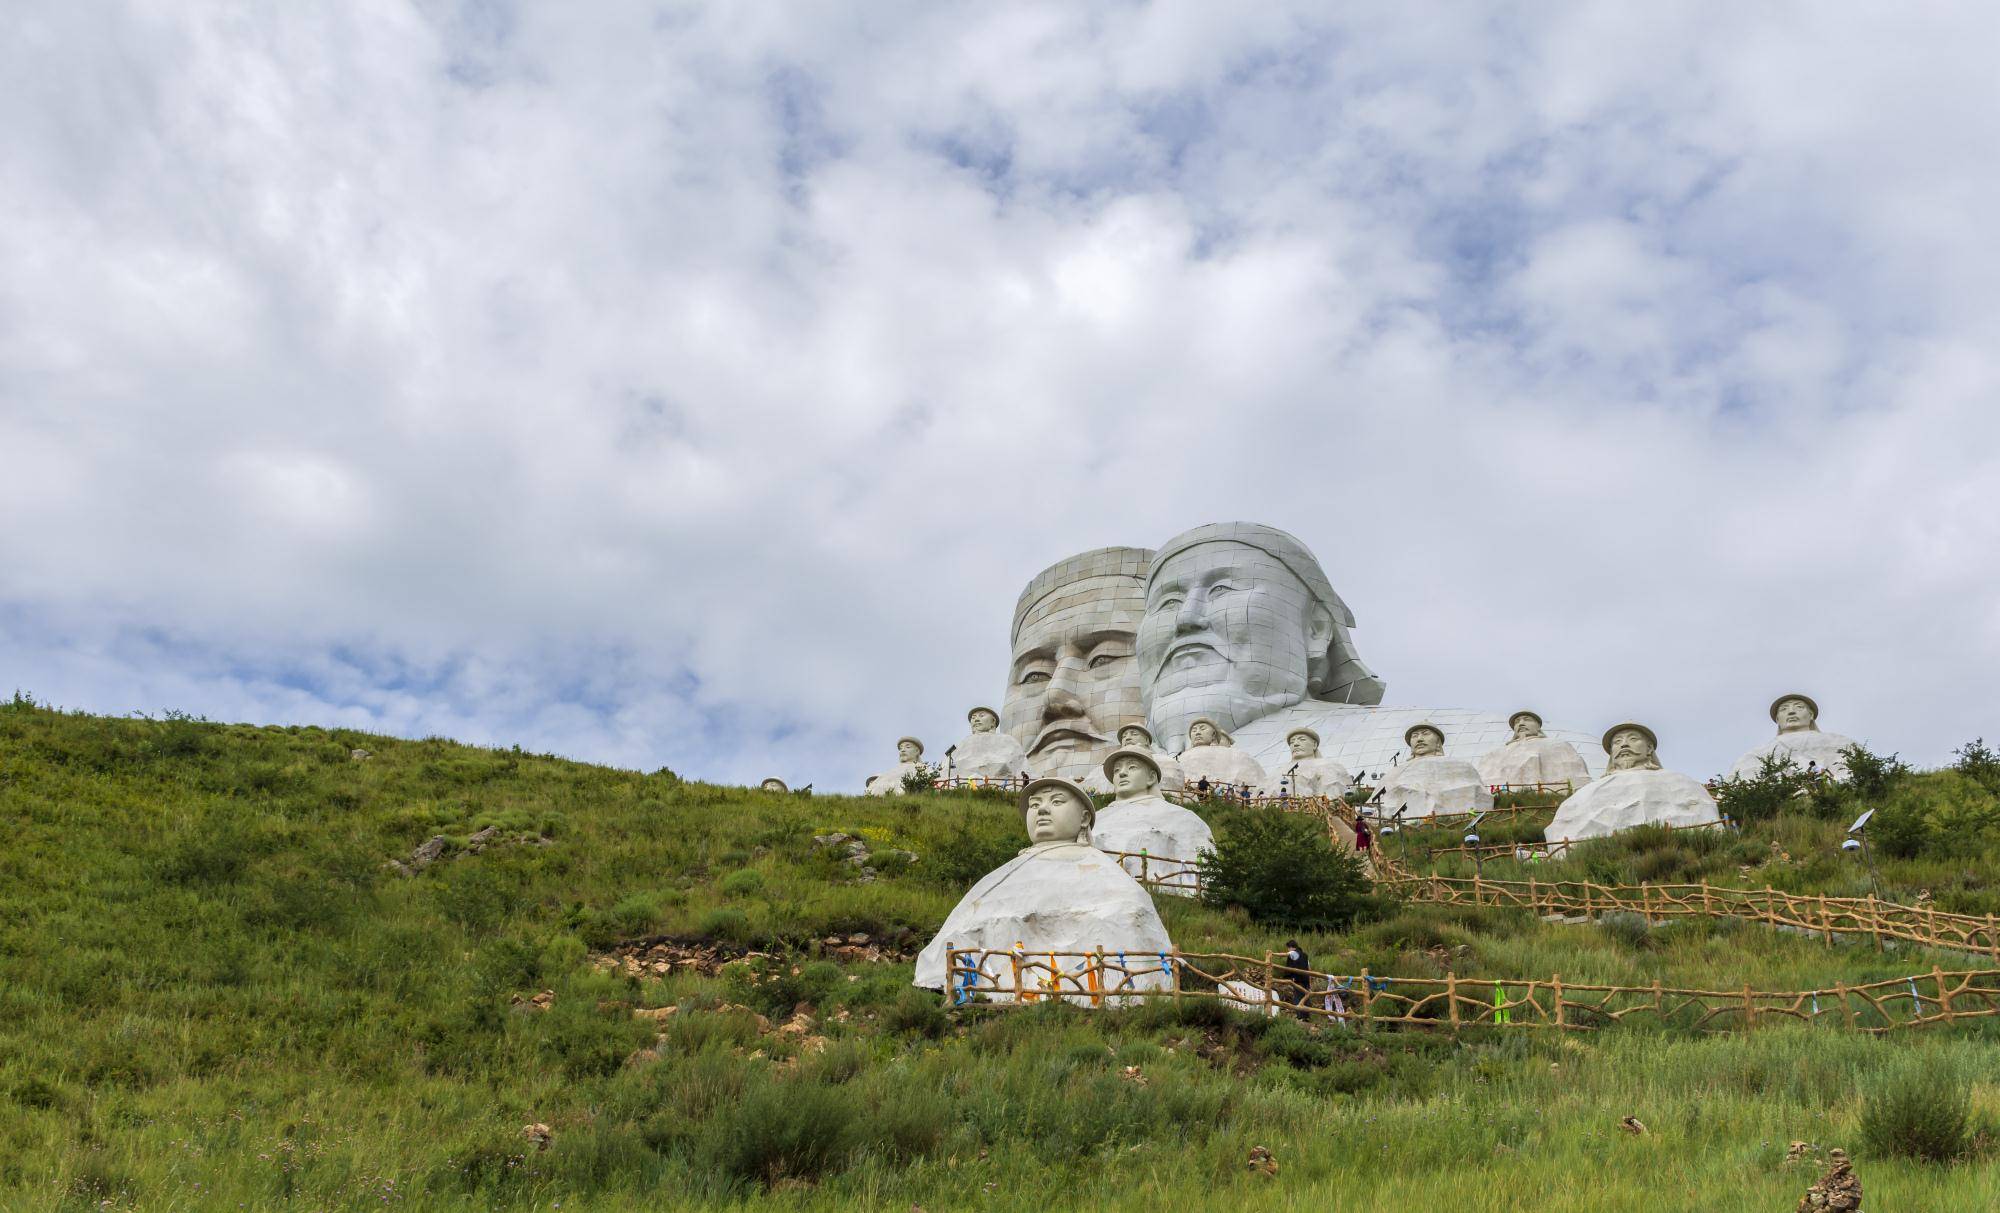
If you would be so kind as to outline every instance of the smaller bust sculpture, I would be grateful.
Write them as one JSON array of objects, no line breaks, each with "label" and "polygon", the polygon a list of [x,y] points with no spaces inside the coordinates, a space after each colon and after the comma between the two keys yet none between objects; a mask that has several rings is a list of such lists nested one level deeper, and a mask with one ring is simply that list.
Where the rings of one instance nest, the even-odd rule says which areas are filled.
[{"label": "smaller bust sculpture", "polygon": [[788,793],[789,789],[783,780],[775,777],[770,777],[761,781],[759,790],[775,793]]},{"label": "smaller bust sculpture", "polygon": [[1233,741],[1212,719],[1201,717],[1189,723],[1188,732],[1189,747],[1179,757],[1184,779],[1191,786],[1198,786],[1204,779],[1211,788],[1222,785],[1247,794],[1254,790],[1274,791],[1265,770],[1250,756],[1234,747]]},{"label": "smaller bust sculpture", "polygon": [[[1159,759],[1147,748],[1134,747],[1117,749],[1103,762],[1103,774],[1114,790],[1115,801],[1097,813],[1091,840],[1102,851],[1128,855],[1122,862],[1128,874],[1174,879],[1159,891],[1182,896],[1193,896],[1197,888],[1192,878],[1179,878],[1192,867],[1200,854],[1213,849],[1213,834],[1207,823],[1193,812],[1168,801],[1160,794],[1161,769]],[[1142,851],[1149,857],[1144,863],[1136,856]]]},{"label": "smaller bust sculpture", "polygon": [[1014,737],[998,730],[1000,715],[994,708],[979,706],[967,713],[971,733],[955,745],[951,753],[951,772],[955,777],[997,779],[1017,776],[1027,769],[1026,751]]},{"label": "smaller bust sculpture", "polygon": [[[1039,778],[1028,783],[1018,799],[1031,846],[978,881],[946,918],[941,930],[916,959],[914,986],[943,990],[948,980],[946,946],[1003,951],[1019,948],[1028,953],[1089,952],[1101,947],[1110,955],[1125,953],[1137,967],[1172,950],[1172,944],[1149,894],[1113,860],[1088,842],[1095,817],[1092,800],[1079,784],[1060,778]],[[983,983],[1010,986],[1013,979],[1000,958],[987,958]],[[1168,988],[1172,978],[1162,970],[1133,979],[1137,988]],[[1058,966],[1074,967],[1076,958],[1057,958]]]},{"label": "smaller bust sculpture", "polygon": [[897,743],[899,762],[889,770],[869,778],[865,786],[866,794],[873,796],[892,796],[905,794],[904,778],[919,772],[924,746],[920,740],[911,736],[903,736]]},{"label": "smaller bust sculpture", "polygon": [[1663,770],[1657,756],[1657,737],[1649,727],[1629,721],[1606,730],[1602,743],[1609,757],[1607,773],[1565,798],[1544,834],[1549,842],[1574,841],[1600,837],[1645,824],[1684,826],[1714,823],[1721,819],[1716,803],[1703,784],[1686,775]]},{"label": "smaller bust sculpture", "polygon": [[1821,731],[1816,724],[1819,710],[1815,701],[1802,693],[1787,693],[1772,703],[1768,713],[1779,729],[1776,738],[1751,750],[1738,759],[1729,773],[1731,779],[1749,779],[1759,777],[1767,758],[1790,758],[1801,770],[1810,769],[1827,772],[1835,779],[1846,780],[1850,774],[1843,751],[1857,743],[1850,737]]},{"label": "smaller bust sculpture", "polygon": [[[1117,738],[1119,748],[1145,750],[1159,763],[1160,775],[1159,791],[1163,793],[1182,791],[1185,781],[1184,772],[1178,760],[1171,755],[1155,747],[1151,732],[1142,723],[1130,722],[1118,727]],[[1080,782],[1095,795],[1109,795],[1114,790],[1104,769],[1101,767]]]},{"label": "smaller bust sculpture", "polygon": [[1293,795],[1335,797],[1345,796],[1355,784],[1351,772],[1338,761],[1320,756],[1321,740],[1318,733],[1309,727],[1294,727],[1287,735],[1286,742],[1292,761],[1291,767],[1280,772],[1280,785],[1287,786]]},{"label": "smaller bust sculpture", "polygon": [[1479,812],[1493,807],[1492,793],[1472,763],[1445,756],[1443,729],[1426,721],[1410,726],[1403,736],[1411,757],[1391,770],[1381,786],[1381,813],[1386,818],[1401,810],[1406,818]]},{"label": "smaller bust sculpture", "polygon": [[1591,780],[1590,771],[1580,754],[1569,743],[1544,736],[1542,718],[1533,711],[1521,709],[1508,718],[1513,735],[1507,743],[1483,755],[1477,764],[1482,780],[1491,787],[1531,787],[1538,784],[1571,784],[1571,791]]}]

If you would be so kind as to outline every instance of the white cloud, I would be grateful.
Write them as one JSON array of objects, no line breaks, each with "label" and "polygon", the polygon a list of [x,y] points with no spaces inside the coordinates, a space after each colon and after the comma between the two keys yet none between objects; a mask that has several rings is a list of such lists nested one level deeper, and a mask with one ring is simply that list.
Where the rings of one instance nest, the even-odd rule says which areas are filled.
[{"label": "white cloud", "polygon": [[1398,701],[1501,707],[1527,701],[1582,727],[1632,712],[1658,724],[1668,759],[1705,774],[1768,731],[1761,706],[1780,688],[1813,690],[1834,727],[1931,762],[1981,728],[2000,666],[2000,424],[1993,409],[2000,299],[1988,201],[2000,186],[1991,11],[1968,5],[1875,15],[1816,7],[1643,10],[1525,6],[1476,21],[1184,4],[809,8],[632,5],[591,11],[487,4],[180,11],[107,6],[40,9],[0,49],[0,214],[0,678],[63,704],[447,733],[719,778],[853,786],[904,730],[955,737],[966,704],[996,696],[1012,598],[1029,575],[1069,552],[1240,516],[1287,526],[1316,547],[1362,622],[1357,640]]}]

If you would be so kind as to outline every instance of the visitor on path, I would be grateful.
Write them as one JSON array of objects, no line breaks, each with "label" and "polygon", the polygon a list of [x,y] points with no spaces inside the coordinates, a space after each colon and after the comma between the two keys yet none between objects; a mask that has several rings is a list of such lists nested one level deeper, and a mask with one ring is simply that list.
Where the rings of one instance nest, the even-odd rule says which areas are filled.
[{"label": "visitor on path", "polygon": [[1310,958],[1295,938],[1287,941],[1284,965],[1289,971],[1280,982],[1273,983],[1283,1004],[1293,1007],[1299,1018],[1309,1019],[1306,1002],[1310,985]]}]

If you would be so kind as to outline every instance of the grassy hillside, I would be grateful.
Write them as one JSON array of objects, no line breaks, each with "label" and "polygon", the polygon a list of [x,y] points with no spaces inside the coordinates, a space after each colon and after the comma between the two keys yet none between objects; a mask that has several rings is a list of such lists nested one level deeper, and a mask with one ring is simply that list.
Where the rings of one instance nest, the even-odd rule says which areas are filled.
[{"label": "grassy hillside", "polygon": [[[1790,1209],[1817,1169],[1785,1160],[1790,1142],[1864,1150],[1863,1109],[1898,1088],[1970,1092],[1975,1119],[2000,1113],[2000,1054],[1974,1028],[1880,1040],[1814,1028],[1697,1038],[1627,1030],[1563,1039],[1527,1032],[1439,1036],[1312,1031],[1192,1004],[1097,1015],[1061,1007],[947,1016],[934,996],[909,989],[910,959],[970,883],[1022,845],[1009,801],[963,794],[887,800],[767,795],[511,752],[324,730],[88,717],[13,702],[0,717],[0,1209],[857,1207],[1021,1210],[1057,1207],[1540,1210]],[[1734,923],[1551,925],[1514,912],[1389,905],[1347,932],[1304,939],[1320,967],[1385,973],[1808,987],[1967,964],[1965,957],[1838,947]],[[1853,882],[1820,819],[1786,816],[1692,850],[1680,867],[1800,884]],[[1952,1164],[1862,1154],[1870,1209],[2000,1208],[2000,1168],[1978,1142]],[[1970,907],[1991,894],[2000,859],[1956,829],[1922,833],[1882,862],[1885,884],[1917,880]],[[1173,900],[1165,914],[1181,947],[1264,952],[1284,936],[1233,914]],[[1958,786],[1912,802],[1916,815],[1977,813],[1978,796]],[[873,853],[867,874],[813,836],[859,834]],[[1615,866],[1654,862],[1611,845],[1564,862]],[[1275,1156],[1276,1174],[1248,1161],[1254,1146]]]}]

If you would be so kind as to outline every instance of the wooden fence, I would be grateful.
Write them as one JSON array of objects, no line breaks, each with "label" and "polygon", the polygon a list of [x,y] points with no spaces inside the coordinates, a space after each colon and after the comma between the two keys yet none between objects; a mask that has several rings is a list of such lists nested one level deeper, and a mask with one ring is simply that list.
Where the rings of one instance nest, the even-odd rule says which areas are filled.
[{"label": "wooden fence", "polygon": [[2000,922],[1994,915],[1976,916],[1943,912],[1928,904],[1905,905],[1869,898],[1847,898],[1759,889],[1687,884],[1604,885],[1587,881],[1500,880],[1416,873],[1391,862],[1378,862],[1378,885],[1416,901],[1522,907],[1542,916],[1595,917],[1614,912],[1637,914],[1649,922],[1691,917],[1732,917],[1820,934],[1830,943],[1839,936],[1871,939],[1878,947],[1890,940],[2000,958]]},{"label": "wooden fence", "polygon": [[1196,861],[1153,855],[1143,850],[1138,852],[1107,851],[1106,854],[1120,861],[1122,867],[1142,885],[1150,890],[1196,897],[1202,890],[1202,882]]},{"label": "wooden fence", "polygon": [[1694,1032],[1739,1031],[1787,1021],[1879,1033],[2000,1016],[2000,969],[1929,972],[1859,984],[1790,991],[1728,990],[1565,983],[1558,974],[1545,979],[1405,978],[1334,974],[1286,967],[1282,953],[1260,959],[1221,953],[1028,952],[957,948],[947,943],[948,1004],[1017,1006],[1057,999],[1077,1005],[1101,1007],[1164,999],[1212,999],[1268,1014],[1295,1014],[1358,1030],[1405,1029],[1457,1031],[1467,1027],[1540,1028],[1582,1033],[1635,1022]]}]

